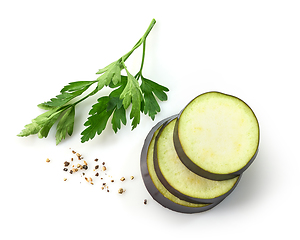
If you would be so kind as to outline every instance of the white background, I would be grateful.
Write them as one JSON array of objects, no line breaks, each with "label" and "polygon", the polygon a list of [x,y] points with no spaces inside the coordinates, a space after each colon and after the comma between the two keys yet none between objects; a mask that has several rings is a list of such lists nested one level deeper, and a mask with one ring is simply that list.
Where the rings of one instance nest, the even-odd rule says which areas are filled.
[{"label": "white background", "polygon": [[[286,239],[299,239],[299,152],[299,125],[300,31],[300,1],[255,1],[165,1],[161,0],[141,1],[68,1],[64,0],[40,1],[13,1],[2,1],[0,5],[1,131],[1,148],[0,201],[1,211],[0,239],[142,239],[178,239],[182,238],[221,239],[272,239],[277,236]],[[140,174],[139,159],[144,139],[155,123],[179,111],[195,96],[210,90],[220,91],[239,97],[251,106],[258,118],[261,130],[260,152],[257,158],[244,175],[236,190],[217,207],[205,213],[189,215],[177,213],[163,208],[152,199],[145,188]],[[16,136],[31,120],[43,112],[36,105],[52,98],[70,81],[95,80],[97,71],[129,51],[146,30],[153,17],[157,22],[147,40],[146,57],[144,71],[145,76],[169,88],[168,101],[161,103],[161,111],[154,121],[143,115],[139,126],[132,132],[129,123],[115,135],[109,125],[101,135],[86,143],[80,143],[80,135],[89,110],[99,97],[110,92],[105,90],[77,106],[74,133],[59,145],[55,146],[55,131],[51,130],[47,139],[39,139],[35,136],[21,138]],[[78,174],[70,175],[63,171],[63,162],[72,158],[71,148],[81,153],[91,167],[87,175],[92,176],[95,157],[106,162],[107,172],[116,182],[110,185],[110,193],[101,190],[101,181],[97,178],[94,185],[89,184]],[[133,75],[139,67],[142,52],[140,48],[128,59],[127,66]],[[124,195],[117,194],[118,187],[124,187],[126,191]],[[118,180],[123,176],[127,179],[123,183]],[[148,199],[148,205],[143,204],[144,199]],[[46,158],[50,158],[52,162],[46,163]],[[131,175],[136,179],[128,180]]]}]

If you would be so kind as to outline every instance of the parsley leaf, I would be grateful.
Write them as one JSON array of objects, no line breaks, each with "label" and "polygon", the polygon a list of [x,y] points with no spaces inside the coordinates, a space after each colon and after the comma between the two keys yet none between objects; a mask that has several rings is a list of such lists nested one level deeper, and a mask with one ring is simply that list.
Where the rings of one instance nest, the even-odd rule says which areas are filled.
[{"label": "parsley leaf", "polygon": [[60,91],[61,93],[54,98],[50,99],[50,101],[49,101],[39,105],[42,107],[47,106],[53,107],[57,107],[62,106],[67,103],[71,100],[80,95],[90,87],[96,81],[77,81],[79,82],[74,82],[68,83],[70,84],[66,86]]},{"label": "parsley leaf", "polygon": [[100,98],[99,98],[97,103],[93,105],[91,111],[88,113],[92,116],[88,117],[88,119],[84,124],[84,126],[89,126],[81,133],[82,135],[81,142],[84,142],[94,138],[97,132],[98,135],[102,133],[106,126],[107,122],[113,111],[114,110],[107,111],[107,105],[110,100],[109,96],[105,96]]},{"label": "parsley leaf", "polygon": [[115,86],[116,85],[121,81],[121,71],[123,68],[123,66],[121,62],[121,59],[118,60],[110,64],[106,67],[104,69],[100,69],[96,74],[102,74],[101,76],[97,78],[98,82],[98,90],[102,89],[104,86],[108,86],[110,84],[111,80]]},{"label": "parsley leaf", "polygon": [[73,132],[74,123],[75,113],[75,106],[71,106],[68,110],[67,109],[59,121],[57,125],[56,138],[56,144],[58,144],[63,140],[61,139],[65,139],[66,135],[67,132],[69,136],[71,136]]},{"label": "parsley leaf", "polygon": [[126,118],[126,112],[123,106],[119,108],[116,108],[113,114],[112,121],[112,127],[115,133],[119,130],[117,129],[121,129],[121,121],[125,126],[127,121]]},{"label": "parsley leaf", "polygon": [[141,86],[141,91],[144,93],[143,110],[144,114],[148,115],[152,118],[150,119],[154,120],[155,116],[159,111],[160,113],[160,108],[155,96],[160,100],[162,101],[166,101],[167,100],[167,96],[165,92],[169,92],[169,89],[152,81],[141,76],[142,83]]},{"label": "parsley leaf", "polygon": [[110,96],[110,101],[108,102],[107,111],[114,110],[112,119],[111,124],[112,122],[112,127],[115,133],[120,129],[121,129],[121,121],[125,126],[127,122],[126,117],[126,111],[123,105],[123,102],[119,95],[123,92],[127,82],[127,76],[121,76],[121,82],[115,86],[112,82],[111,87],[113,88],[118,87],[120,87],[110,93],[109,98]]},{"label": "parsley leaf", "polygon": [[32,135],[37,133],[39,138],[47,137],[50,129],[54,124],[59,117],[61,115],[60,114],[69,106],[65,107],[54,108],[40,115],[34,119],[33,118],[32,123],[25,125],[25,129],[24,129],[17,135],[22,137]]},{"label": "parsley leaf", "polygon": [[132,129],[133,129],[139,124],[140,120],[140,113],[142,97],[142,93],[138,82],[137,79],[132,76],[126,69],[127,73],[127,83],[123,91],[120,96],[120,99],[123,99],[123,105],[126,110],[132,102],[132,106],[130,114],[130,119],[134,119],[132,121]]}]

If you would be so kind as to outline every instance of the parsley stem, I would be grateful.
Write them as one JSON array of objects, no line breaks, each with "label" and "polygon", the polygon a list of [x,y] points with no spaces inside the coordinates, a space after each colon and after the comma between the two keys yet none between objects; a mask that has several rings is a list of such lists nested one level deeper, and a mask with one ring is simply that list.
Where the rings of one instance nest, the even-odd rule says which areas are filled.
[{"label": "parsley stem", "polygon": [[[125,62],[127,59],[134,51],[136,49],[143,43],[145,43],[145,41],[148,35],[154,26],[156,22],[155,18],[154,20],[153,18],[148,28],[144,34],[140,39],[129,52],[122,57],[123,61]],[[144,57],[144,54],[143,55]]]},{"label": "parsley stem", "polygon": [[143,51],[141,64],[140,71],[139,70],[140,75],[142,75],[142,71],[144,64],[145,55],[146,43],[146,38],[143,43]]}]

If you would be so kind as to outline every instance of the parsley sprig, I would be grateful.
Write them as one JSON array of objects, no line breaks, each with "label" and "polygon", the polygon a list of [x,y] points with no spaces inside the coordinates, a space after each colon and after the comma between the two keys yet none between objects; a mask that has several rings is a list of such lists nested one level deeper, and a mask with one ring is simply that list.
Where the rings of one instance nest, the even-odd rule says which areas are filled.
[{"label": "parsley sprig", "polygon": [[[168,88],[158,84],[144,77],[142,73],[144,64],[146,44],[146,39],[156,22],[154,18],[146,31],[130,51],[114,62],[99,70],[96,74],[100,75],[96,80],[90,81],[80,81],[72,82],[62,88],[60,94],[46,102],[39,104],[38,107],[47,111],[38,116],[29,124],[25,125],[25,128],[17,135],[22,137],[37,134],[39,138],[47,137],[52,126],[57,122],[56,131],[56,144],[59,144],[67,135],[71,136],[73,132],[75,115],[75,109],[76,105],[99,92],[103,87],[109,87],[113,89],[109,95],[100,97],[89,112],[89,116],[87,120],[84,124],[86,127],[81,134],[81,142],[85,142],[94,138],[96,134],[100,135],[106,127],[108,120],[111,119],[112,128],[116,134],[119,129],[121,129],[121,124],[126,125],[127,121],[126,116],[126,111],[131,105],[130,115],[132,130],[140,123],[140,113],[147,115],[153,120],[160,109],[157,99],[161,101],[167,101],[167,96]],[[142,59],[140,69],[136,75],[132,75],[125,64],[125,62],[137,48],[143,45]],[[92,85],[96,85],[95,89],[83,97],[80,96],[87,91]],[[122,70],[126,75],[121,74]]]}]

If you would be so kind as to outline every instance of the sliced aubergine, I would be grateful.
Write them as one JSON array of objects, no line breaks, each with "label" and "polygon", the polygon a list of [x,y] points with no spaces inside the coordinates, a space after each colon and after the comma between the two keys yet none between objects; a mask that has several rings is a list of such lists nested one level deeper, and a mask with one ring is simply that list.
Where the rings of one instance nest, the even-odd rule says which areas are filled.
[{"label": "sliced aubergine", "polygon": [[240,178],[240,175],[232,179],[220,181],[211,180],[200,176],[188,169],[182,162],[178,156],[175,149],[173,139],[174,128],[177,118],[173,117],[166,121],[160,129],[157,135],[154,147],[154,152],[153,156],[154,160],[154,168],[159,180],[166,189],[172,194],[182,200],[194,203],[213,203],[220,202],[232,192],[237,185]]},{"label": "sliced aubergine", "polygon": [[160,128],[168,119],[165,119],[154,126],[147,136],[142,149],[140,162],[142,177],[145,185],[148,191],[154,200],[164,207],[177,212],[186,213],[197,213],[206,211],[214,207],[221,202],[217,202],[210,204],[197,204],[182,200],[175,196],[167,190],[158,178],[154,168],[153,156],[155,140]]},{"label": "sliced aubergine", "polygon": [[177,153],[184,165],[193,172],[203,177],[214,180],[225,180],[235,178],[244,172],[251,164],[257,155],[259,143],[259,125],[256,116],[248,105],[243,101],[236,97],[218,92],[209,92],[198,96],[189,103],[180,113],[174,129],[174,144]]}]

